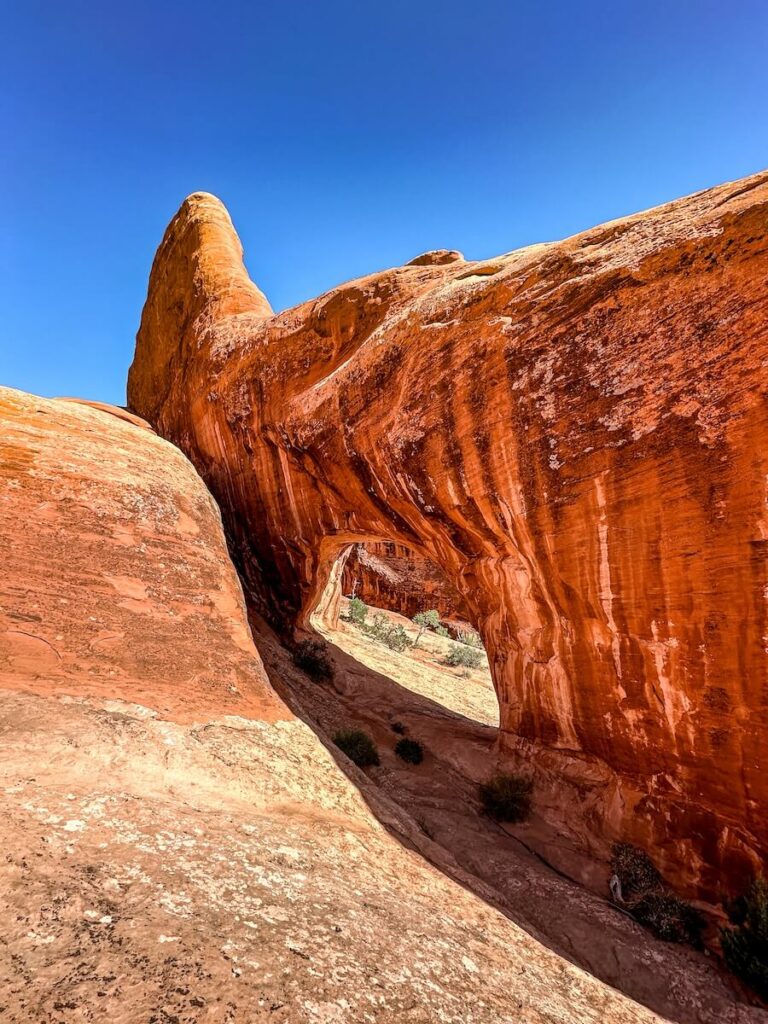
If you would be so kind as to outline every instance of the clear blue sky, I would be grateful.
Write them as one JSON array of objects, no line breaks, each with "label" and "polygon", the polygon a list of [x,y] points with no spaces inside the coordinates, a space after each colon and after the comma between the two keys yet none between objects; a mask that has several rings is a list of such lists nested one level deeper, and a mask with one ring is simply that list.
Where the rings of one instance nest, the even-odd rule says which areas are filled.
[{"label": "clear blue sky", "polygon": [[486,257],[534,241],[554,238],[768,166],[768,4],[763,0],[535,0],[459,0],[327,0],[236,3],[0,0],[3,29],[0,65],[0,174],[4,211],[0,233],[0,382],[45,395],[70,394],[121,403],[152,257],[169,219],[189,191],[211,190],[226,202],[245,245],[248,268],[277,310],[292,305],[351,277],[398,264],[431,247],[458,247],[470,258]]}]

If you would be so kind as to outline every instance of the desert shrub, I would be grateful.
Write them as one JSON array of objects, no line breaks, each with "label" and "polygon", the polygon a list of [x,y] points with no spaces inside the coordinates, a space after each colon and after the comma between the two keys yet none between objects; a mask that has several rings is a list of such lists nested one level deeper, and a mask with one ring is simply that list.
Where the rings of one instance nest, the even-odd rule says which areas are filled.
[{"label": "desert shrub", "polygon": [[612,849],[611,868],[621,884],[621,895],[630,913],[657,937],[666,941],[690,944],[698,948],[702,945],[701,934],[705,926],[704,917],[694,908],[665,887],[662,877],[650,857],[642,850],[628,843],[615,843]]},{"label": "desert shrub", "polygon": [[376,766],[380,764],[377,748],[369,735],[361,730],[342,730],[334,735],[333,741],[358,767]]},{"label": "desert shrub", "polygon": [[390,628],[391,624],[387,617],[381,613],[376,613],[370,623],[367,623],[362,626],[363,631],[375,639],[380,639],[386,632]]},{"label": "desert shrub", "polygon": [[390,649],[401,652],[412,646],[413,642],[409,637],[402,625],[392,625],[380,638],[381,642]]},{"label": "desert shrub", "polygon": [[629,901],[633,899],[661,889],[662,885],[661,876],[649,856],[642,850],[628,843],[615,843],[612,848],[611,867],[621,883],[622,893],[624,900]]},{"label": "desert shrub", "polygon": [[292,655],[294,663],[309,676],[315,680],[329,679],[333,677],[333,666],[327,652],[326,645],[321,641],[308,639],[299,643],[295,648]]},{"label": "desert shrub", "polygon": [[363,626],[366,620],[368,608],[364,601],[357,597],[352,597],[349,602],[346,619],[351,623],[359,627]]},{"label": "desert shrub", "polygon": [[394,721],[390,723],[390,727],[395,734],[404,735],[407,731],[407,727],[402,723],[398,721]]},{"label": "desert shrub", "polygon": [[439,636],[446,638],[450,636],[450,634],[447,628],[439,624],[434,628],[434,633]]},{"label": "desert shrub", "polygon": [[427,629],[434,630],[440,626],[439,615],[437,610],[434,609],[417,613],[413,618],[413,622],[418,628],[417,636],[413,642],[413,647],[417,646],[422,635]]},{"label": "desert shrub", "polygon": [[724,959],[729,969],[764,999],[768,1000],[768,882],[761,876],[754,880],[747,893],[731,908],[730,915],[734,927],[721,929],[720,937]]},{"label": "desert shrub", "polygon": [[472,648],[483,650],[484,648],[480,634],[473,630],[466,631],[461,631],[457,633],[456,640],[461,643]]},{"label": "desert shrub", "polygon": [[498,773],[487,782],[480,785],[479,792],[482,805],[486,814],[499,821],[522,822],[530,815],[532,802],[533,780],[520,775],[509,773]]},{"label": "desert shrub", "polygon": [[631,905],[630,910],[635,919],[648,928],[656,937],[668,942],[687,943],[696,947],[701,947],[701,934],[705,925],[704,918],[696,909],[668,891],[649,892]]},{"label": "desert shrub", "polygon": [[414,645],[402,625],[395,625],[385,616],[381,613],[374,615],[372,622],[361,627],[365,633],[384,645],[393,650],[401,652]]},{"label": "desert shrub", "polygon": [[395,754],[405,762],[416,765],[421,763],[423,759],[423,749],[421,744],[417,741],[405,738],[398,741],[395,747]]},{"label": "desert shrub", "polygon": [[462,645],[454,645],[444,660],[444,663],[452,667],[475,668],[479,667],[483,659],[482,651],[474,648]]}]

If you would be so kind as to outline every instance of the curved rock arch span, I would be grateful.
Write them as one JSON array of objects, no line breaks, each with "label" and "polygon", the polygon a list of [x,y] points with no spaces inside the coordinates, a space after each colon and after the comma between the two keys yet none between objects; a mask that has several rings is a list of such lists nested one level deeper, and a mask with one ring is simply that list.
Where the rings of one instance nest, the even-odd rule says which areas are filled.
[{"label": "curved rock arch span", "polygon": [[249,600],[283,628],[307,623],[340,552],[351,543],[391,539],[427,556],[456,584],[486,645],[501,708],[500,756],[525,753],[570,794],[581,792],[595,833],[644,844],[679,884],[708,896],[735,887],[768,850],[766,747],[768,732],[767,623],[768,565],[766,366],[768,354],[768,173],[701,193],[556,243],[536,245],[479,263],[444,250],[342,286],[277,315],[245,271],[240,243],[223,204],[205,192],[189,196],[169,226],[155,259],[129,381],[129,406],[190,456],[217,499]]}]

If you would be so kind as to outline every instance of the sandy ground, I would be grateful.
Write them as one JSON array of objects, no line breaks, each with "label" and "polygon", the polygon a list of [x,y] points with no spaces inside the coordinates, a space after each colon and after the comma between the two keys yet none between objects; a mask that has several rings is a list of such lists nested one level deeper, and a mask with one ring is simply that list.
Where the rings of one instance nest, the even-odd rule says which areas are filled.
[{"label": "sandy ground", "polygon": [[[422,633],[417,646],[401,653],[395,652],[372,640],[364,633],[342,620],[337,631],[324,630],[321,623],[315,623],[327,639],[337,644],[367,667],[388,676],[401,686],[475,722],[497,728],[499,720],[498,704],[485,654],[482,650],[483,664],[477,669],[452,668],[443,664],[444,659],[457,642],[428,631]],[[367,615],[370,620],[375,614],[384,614],[389,621],[403,627],[413,641],[418,638],[418,630],[411,621],[395,613],[372,609]]]}]

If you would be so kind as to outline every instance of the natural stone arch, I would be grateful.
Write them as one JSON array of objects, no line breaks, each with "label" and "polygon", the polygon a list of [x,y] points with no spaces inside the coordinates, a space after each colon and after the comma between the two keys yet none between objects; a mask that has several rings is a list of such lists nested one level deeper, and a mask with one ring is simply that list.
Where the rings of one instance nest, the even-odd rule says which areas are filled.
[{"label": "natural stone arch", "polygon": [[763,174],[550,245],[534,246],[479,265],[445,253],[352,282],[288,312],[274,314],[243,268],[241,247],[224,207],[206,193],[189,197],[171,224],[156,257],[129,382],[129,405],[189,454],[218,500],[249,599],[284,627],[305,621],[341,545],[369,537],[388,537],[425,552],[456,583],[484,639],[501,707],[502,752],[525,751],[550,778],[569,779],[601,832],[652,846],[657,860],[684,883],[710,893],[733,882],[768,848],[768,781],[759,763],[766,745],[765,546],[767,261],[764,225],[768,180]]}]

